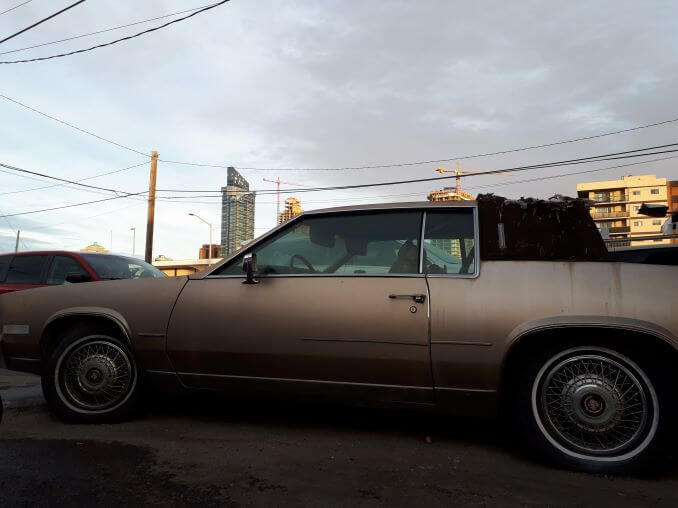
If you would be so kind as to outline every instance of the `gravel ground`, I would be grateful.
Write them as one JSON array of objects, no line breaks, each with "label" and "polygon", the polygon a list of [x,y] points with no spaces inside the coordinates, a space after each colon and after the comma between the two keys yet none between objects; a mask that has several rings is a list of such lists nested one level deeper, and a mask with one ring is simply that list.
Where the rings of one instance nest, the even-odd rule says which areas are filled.
[{"label": "gravel ground", "polygon": [[498,424],[429,414],[311,405],[256,404],[233,401],[223,398],[186,397],[148,401],[146,412],[135,421],[113,425],[66,425],[48,413],[36,377],[0,371],[0,393],[5,401],[4,421],[0,425],[0,497],[3,506],[156,506],[499,506],[678,506],[678,467],[658,477],[604,477],[558,470],[543,465],[523,453],[495,431]]}]

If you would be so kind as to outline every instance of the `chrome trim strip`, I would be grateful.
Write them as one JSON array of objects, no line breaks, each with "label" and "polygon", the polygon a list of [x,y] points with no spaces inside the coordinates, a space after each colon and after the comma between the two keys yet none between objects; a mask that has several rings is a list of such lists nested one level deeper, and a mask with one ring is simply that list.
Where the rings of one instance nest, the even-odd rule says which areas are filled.
[{"label": "chrome trim strip", "polygon": [[26,335],[30,333],[30,329],[29,325],[19,325],[5,324],[2,329],[3,335]]},{"label": "chrome trim strip", "polygon": [[38,358],[39,359],[33,358],[17,357],[11,356],[7,356],[4,358],[17,361],[31,362],[35,362],[39,363],[41,360]]},{"label": "chrome trim strip", "polygon": [[494,344],[485,342],[461,341],[431,341],[431,344],[452,345],[475,346],[491,347]]},{"label": "chrome trim strip", "polygon": [[315,338],[312,337],[308,338],[302,338],[299,340],[306,341],[329,342],[348,342],[355,343],[380,344],[404,345],[413,346],[428,346],[428,343],[419,342],[399,341],[395,341],[376,339],[345,338]]},{"label": "chrome trim strip", "polygon": [[286,378],[263,377],[255,376],[243,376],[184,372],[179,372],[176,374],[184,376],[212,377],[239,380],[282,382],[307,383],[365,387],[386,388],[409,389],[420,390],[433,390],[433,386],[410,386],[383,384],[367,383],[321,380]]},{"label": "chrome trim strip", "polygon": [[422,213],[422,220],[420,238],[419,266],[419,273],[422,274],[424,273],[423,261],[424,259],[424,243],[426,226],[426,222],[427,212],[424,210]]},{"label": "chrome trim strip", "polygon": [[436,390],[446,391],[459,392],[485,393],[497,393],[497,390],[489,389],[464,388],[442,387],[436,387]]},{"label": "chrome trim strip", "polygon": [[[284,229],[288,228],[307,217],[315,215],[331,215],[345,213],[360,213],[374,211],[408,210],[424,212],[429,209],[462,208],[472,208],[477,217],[477,201],[463,202],[452,201],[450,202],[418,202],[410,203],[406,202],[376,205],[356,205],[352,207],[343,207],[306,211],[286,222],[273,228],[254,239],[248,244],[242,248],[235,251],[225,257],[219,262],[205,269],[205,274],[195,279],[202,279],[210,277],[217,278],[235,277],[233,276],[213,276],[212,273],[241,255],[250,252],[256,247],[264,242],[275,233]],[[188,278],[196,276],[194,274]]]}]

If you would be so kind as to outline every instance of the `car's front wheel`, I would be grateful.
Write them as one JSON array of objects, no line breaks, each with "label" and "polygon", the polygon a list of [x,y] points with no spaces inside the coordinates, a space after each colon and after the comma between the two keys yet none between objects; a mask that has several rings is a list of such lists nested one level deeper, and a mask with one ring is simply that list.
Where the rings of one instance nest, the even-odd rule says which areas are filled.
[{"label": "car's front wheel", "polygon": [[62,419],[67,421],[95,423],[117,421],[130,416],[136,407],[139,395],[139,375],[135,360],[127,344],[109,331],[102,331],[90,326],[81,326],[68,331],[59,341],[57,346],[50,356],[42,380],[43,393],[51,409]]},{"label": "car's front wheel", "polygon": [[521,377],[519,395],[517,400],[519,425],[529,441],[540,452],[564,466],[590,472],[617,472],[637,469],[652,460],[657,452],[670,410],[664,403],[663,386],[659,375],[646,369],[622,352],[607,348],[586,346],[569,348],[565,350],[538,355],[529,362]]}]

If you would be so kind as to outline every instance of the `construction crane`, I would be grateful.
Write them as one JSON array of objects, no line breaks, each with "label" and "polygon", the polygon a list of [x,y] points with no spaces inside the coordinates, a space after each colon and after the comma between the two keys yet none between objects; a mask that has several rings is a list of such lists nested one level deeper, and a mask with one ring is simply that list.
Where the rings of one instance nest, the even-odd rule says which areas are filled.
[{"label": "construction crane", "polygon": [[[439,173],[455,173],[455,187],[454,189],[457,196],[461,199],[473,199],[473,196],[471,194],[467,193],[461,189],[461,183],[463,175],[470,174],[474,174],[483,173],[486,171],[462,170],[459,162],[456,162],[456,166],[455,169],[450,169],[439,167],[435,170]],[[501,174],[508,176],[514,176],[515,173],[509,172]]]},{"label": "construction crane", "polygon": [[291,182],[286,181],[282,181],[279,177],[275,177],[277,178],[274,180],[263,178],[263,182],[264,181],[276,184],[277,193],[277,201],[276,222],[280,214],[280,184],[299,186],[304,187],[313,187],[308,185]]}]

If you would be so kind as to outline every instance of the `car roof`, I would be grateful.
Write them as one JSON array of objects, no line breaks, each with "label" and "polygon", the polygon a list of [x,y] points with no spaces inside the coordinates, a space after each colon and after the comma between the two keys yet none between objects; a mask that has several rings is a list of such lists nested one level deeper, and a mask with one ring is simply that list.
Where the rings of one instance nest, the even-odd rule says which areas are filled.
[{"label": "car roof", "polygon": [[408,209],[437,208],[462,207],[473,207],[477,206],[477,201],[473,200],[463,200],[458,201],[432,202],[429,201],[411,202],[380,203],[378,204],[371,204],[355,205],[317,209],[309,211],[305,211],[302,215],[307,215],[356,211],[379,210]]}]

